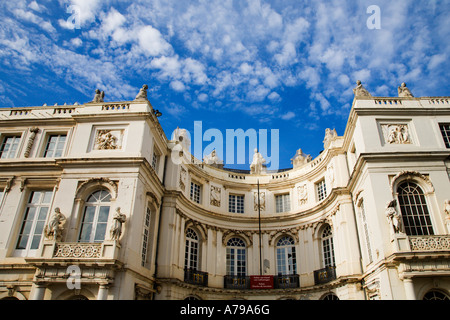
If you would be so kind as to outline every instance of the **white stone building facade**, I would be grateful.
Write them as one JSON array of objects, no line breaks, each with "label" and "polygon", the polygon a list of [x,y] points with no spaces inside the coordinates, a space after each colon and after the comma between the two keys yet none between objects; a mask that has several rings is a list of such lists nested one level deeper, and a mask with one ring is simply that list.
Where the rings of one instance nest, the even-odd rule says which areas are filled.
[{"label": "white stone building facade", "polygon": [[180,129],[170,140],[162,130],[155,110],[145,98],[121,102],[92,102],[81,105],[0,109],[0,299],[118,299],[151,299],[155,300],[186,299],[293,299],[388,300],[450,298],[450,97],[401,97],[389,98],[356,95],[343,136],[326,129],[323,152],[313,160],[299,151],[293,160],[294,168],[277,172],[238,172],[195,159],[188,151],[188,142]]}]

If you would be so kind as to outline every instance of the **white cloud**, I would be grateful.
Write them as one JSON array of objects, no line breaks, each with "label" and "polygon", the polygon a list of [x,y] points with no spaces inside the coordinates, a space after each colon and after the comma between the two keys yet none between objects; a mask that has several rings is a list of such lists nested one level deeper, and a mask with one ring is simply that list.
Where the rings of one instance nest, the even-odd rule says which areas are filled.
[{"label": "white cloud", "polygon": [[151,26],[145,26],[138,31],[138,42],[140,47],[147,53],[151,56],[158,56],[162,55],[169,54],[173,47],[165,40],[160,32],[156,29]]},{"label": "white cloud", "polygon": [[285,120],[289,120],[295,117],[295,113],[291,111],[290,111],[286,113],[281,116],[281,119]]},{"label": "white cloud", "polygon": [[184,84],[180,81],[179,80],[175,80],[170,83],[170,87],[174,90],[178,92],[181,92],[186,90],[186,88]]}]

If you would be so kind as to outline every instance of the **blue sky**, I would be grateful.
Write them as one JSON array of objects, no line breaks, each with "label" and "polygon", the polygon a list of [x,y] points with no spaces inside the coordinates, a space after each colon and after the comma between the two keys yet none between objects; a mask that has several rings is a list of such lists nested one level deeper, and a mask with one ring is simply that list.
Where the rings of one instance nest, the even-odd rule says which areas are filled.
[{"label": "blue sky", "polygon": [[[297,148],[315,158],[323,148],[325,128],[334,128],[343,136],[353,98],[352,90],[357,79],[375,96],[397,96],[397,85],[405,81],[415,96],[449,96],[450,15],[450,1],[374,1],[327,1],[201,0],[197,1],[161,0],[57,0],[0,0],[0,107],[10,107],[80,103],[91,101],[97,88],[105,91],[105,101],[133,100],[142,84],[149,84],[149,102],[163,113],[160,122],[168,137],[177,126],[193,131],[195,121],[202,121],[203,130],[217,128],[225,135],[226,129],[279,130],[279,168],[288,168]],[[374,13],[366,9],[373,4],[380,8],[380,29],[369,29],[366,22]],[[248,169],[248,164],[227,166]],[[211,142],[204,141],[203,149]]]}]

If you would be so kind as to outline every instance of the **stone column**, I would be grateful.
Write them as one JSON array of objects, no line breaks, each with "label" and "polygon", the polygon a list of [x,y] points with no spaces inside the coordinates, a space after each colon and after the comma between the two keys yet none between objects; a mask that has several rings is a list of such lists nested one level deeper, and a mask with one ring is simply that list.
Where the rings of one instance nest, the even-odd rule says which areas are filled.
[{"label": "stone column", "polygon": [[108,294],[108,284],[104,284],[102,282],[99,286],[98,294],[97,296],[97,300],[107,300]]},{"label": "stone column", "polygon": [[35,286],[33,295],[31,299],[32,300],[43,300],[45,295],[46,285],[47,284],[41,283],[35,283]]},{"label": "stone column", "polygon": [[415,296],[414,286],[412,278],[404,278],[403,281],[405,289],[406,299],[409,300],[416,300],[416,294]]}]

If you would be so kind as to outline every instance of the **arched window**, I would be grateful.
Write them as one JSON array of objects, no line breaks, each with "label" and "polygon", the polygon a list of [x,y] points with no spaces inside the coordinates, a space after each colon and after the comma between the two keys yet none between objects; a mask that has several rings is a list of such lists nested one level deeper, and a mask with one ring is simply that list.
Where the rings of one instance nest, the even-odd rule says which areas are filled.
[{"label": "arched window", "polygon": [[332,230],[330,225],[327,225],[324,229],[322,233],[322,245],[323,261],[324,267],[334,267],[335,265],[334,253],[333,238]]},{"label": "arched window", "polygon": [[338,296],[337,296],[333,293],[329,293],[327,294],[324,296],[323,296],[321,300],[339,300]]},{"label": "arched window", "polygon": [[406,234],[411,236],[420,235],[432,235],[434,234],[423,190],[416,184],[409,181],[405,181],[399,185],[397,190],[398,194],[398,201],[400,208]]},{"label": "arched window", "polygon": [[450,300],[450,297],[442,291],[433,289],[429,291],[424,295],[423,300],[446,300],[446,301]]},{"label": "arched window", "polygon": [[85,205],[79,238],[78,242],[103,242],[105,237],[106,229],[109,215],[111,195],[107,190],[99,190],[92,193],[88,198]]},{"label": "arched window", "polygon": [[185,268],[197,270],[198,266],[199,256],[199,238],[197,234],[193,229],[189,228],[188,228],[186,232],[186,236],[185,259]]},{"label": "arched window", "polygon": [[242,239],[238,238],[232,238],[227,241],[226,256],[226,269],[227,275],[236,276],[246,276],[246,247],[245,243]]},{"label": "arched window", "polygon": [[277,270],[278,274],[285,275],[292,275],[297,273],[296,268],[296,255],[294,241],[291,237],[286,236],[279,239],[276,250],[277,252]]}]

